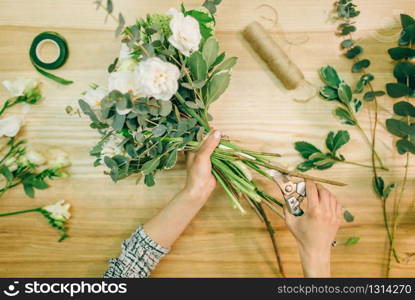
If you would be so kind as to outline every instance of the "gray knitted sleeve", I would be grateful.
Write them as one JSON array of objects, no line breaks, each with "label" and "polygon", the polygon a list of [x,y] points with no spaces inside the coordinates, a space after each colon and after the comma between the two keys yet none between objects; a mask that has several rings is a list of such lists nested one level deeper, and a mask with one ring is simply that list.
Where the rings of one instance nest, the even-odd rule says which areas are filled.
[{"label": "gray knitted sleeve", "polygon": [[167,254],[169,250],[163,247],[149,237],[141,226],[130,236],[130,238],[124,241],[122,245],[122,252],[118,258],[109,259],[109,267],[103,276],[105,278],[142,278],[149,277],[150,273],[156,266],[159,262],[161,258]]}]

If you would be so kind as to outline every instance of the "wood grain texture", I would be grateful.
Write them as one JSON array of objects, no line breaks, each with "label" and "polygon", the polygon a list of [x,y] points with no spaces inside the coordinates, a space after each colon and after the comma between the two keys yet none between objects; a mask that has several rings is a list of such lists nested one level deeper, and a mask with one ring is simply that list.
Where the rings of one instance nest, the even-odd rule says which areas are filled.
[{"label": "wood grain texture", "polygon": [[[158,174],[156,187],[150,189],[141,185],[135,186],[133,177],[115,185],[99,168],[93,168],[88,152],[97,140],[97,134],[88,128],[88,119],[68,116],[65,112],[66,105],[76,105],[78,96],[92,82],[105,85],[107,78],[106,68],[118,53],[120,44],[113,36],[114,22],[104,23],[104,13],[95,11],[92,1],[0,0],[0,81],[24,75],[42,80],[43,99],[27,116],[23,135],[28,138],[32,146],[41,150],[53,146],[69,151],[73,164],[70,170],[71,178],[54,181],[51,188],[39,192],[34,200],[27,198],[20,189],[9,192],[0,200],[0,212],[45,205],[63,198],[73,205],[73,217],[70,222],[70,238],[62,243],[57,243],[58,234],[47,226],[41,216],[35,215],[0,218],[0,277],[99,277],[106,270],[108,258],[118,255],[121,242],[140,224],[156,213],[181,187],[185,178],[183,159],[174,170]],[[223,0],[217,16],[217,35],[223,50],[239,58],[229,89],[212,107],[213,124],[235,140],[254,149],[281,153],[283,163],[293,167],[300,159],[293,149],[293,142],[304,139],[319,145],[328,131],[342,128],[331,113],[333,106],[317,98],[305,104],[293,102],[282,86],[241,37],[240,30],[261,14],[271,18],[273,13],[265,8],[256,9],[259,4],[268,3],[277,9],[279,17],[278,27],[262,21],[302,70],[309,81],[319,85],[316,69],[327,64],[335,65],[345,78],[356,80],[350,73],[350,62],[340,56],[338,39],[333,33],[335,25],[326,20],[333,0],[299,0],[251,1]],[[153,277],[274,277],[277,273],[270,241],[262,225],[252,211],[244,216],[232,208],[223,191],[218,188],[209,201],[154,272]],[[384,276],[386,260],[386,234],[382,222],[381,206],[371,191],[371,171],[347,165],[338,165],[327,171],[309,173],[349,183],[347,188],[331,188],[356,218],[354,223],[344,225],[338,234],[339,245],[333,251],[333,275],[342,277],[359,276]],[[403,12],[415,15],[413,0],[357,0],[362,12],[357,25],[359,38],[372,62],[371,71],[376,75],[375,88],[383,88],[384,83],[390,80],[393,66],[386,52],[394,43],[398,29],[398,13]],[[70,49],[70,59],[56,74],[75,81],[72,86],[60,86],[40,76],[29,63],[28,50],[34,35],[45,30],[55,30],[67,38]],[[415,216],[413,207],[415,168],[411,166],[407,191],[404,198],[397,242],[399,254],[408,259],[402,264],[392,264],[391,276],[414,276],[415,258],[409,257],[415,248]],[[115,0],[115,8],[124,12],[128,22],[148,12],[164,12],[170,7],[178,7],[181,1],[167,0]],[[302,276],[295,242],[281,220],[274,217],[277,235],[286,272],[289,276]],[[403,172],[403,158],[395,153],[391,136],[380,127],[379,151],[392,171],[384,176],[399,183]],[[352,141],[344,150],[350,160],[369,163],[370,153],[358,132],[351,129]],[[360,242],[353,246],[343,246],[350,236],[360,236]],[[380,101],[383,107],[390,108],[394,101],[384,96]],[[366,129],[371,125],[364,110],[360,117]],[[195,7],[202,1],[185,1],[186,7]],[[376,31],[386,25],[394,24],[395,30]],[[1,100],[7,97],[6,89],[0,88]],[[276,188],[263,181],[269,191]],[[382,121],[390,115],[382,111]]]}]

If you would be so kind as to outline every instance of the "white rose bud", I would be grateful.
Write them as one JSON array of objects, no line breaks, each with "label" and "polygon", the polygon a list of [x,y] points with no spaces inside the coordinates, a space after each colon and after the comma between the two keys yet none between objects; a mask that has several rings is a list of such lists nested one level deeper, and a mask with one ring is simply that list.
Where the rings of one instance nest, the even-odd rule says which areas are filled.
[{"label": "white rose bud", "polygon": [[185,16],[180,12],[173,8],[168,10],[167,14],[172,16],[172,20],[170,22],[170,27],[172,34],[168,39],[169,43],[181,52],[184,56],[189,56],[191,52],[198,50],[201,39],[201,35],[198,21],[190,16]]},{"label": "white rose bud", "polygon": [[36,80],[27,78],[18,78],[14,81],[11,81],[7,80],[3,81],[3,84],[7,90],[8,90],[12,97],[17,97],[29,94],[31,93],[31,91],[37,87],[39,83]]},{"label": "white rose bud", "polygon": [[167,101],[178,91],[178,80],[180,76],[180,71],[176,65],[162,60],[156,57],[152,57],[140,62],[135,72],[137,92],[139,96],[146,97],[153,97],[160,100]]},{"label": "white rose bud", "polygon": [[38,152],[34,150],[30,150],[25,154],[25,158],[31,163],[35,165],[40,166],[46,163],[46,159],[43,155]]},{"label": "white rose bud", "polygon": [[69,211],[70,205],[70,204],[64,202],[64,200],[61,200],[57,202],[57,203],[43,207],[43,209],[50,213],[50,217],[51,217],[56,220],[65,221],[69,219],[71,215]]},{"label": "white rose bud", "polygon": [[59,149],[50,149],[48,152],[48,159],[49,157],[48,163],[48,167],[54,169],[59,169],[67,167],[71,165],[68,154],[65,152]]}]

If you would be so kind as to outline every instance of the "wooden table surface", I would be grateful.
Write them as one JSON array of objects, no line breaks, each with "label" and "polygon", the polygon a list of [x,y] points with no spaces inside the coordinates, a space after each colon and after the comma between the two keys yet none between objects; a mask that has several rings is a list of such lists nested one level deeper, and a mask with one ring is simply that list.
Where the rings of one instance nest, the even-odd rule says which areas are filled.
[{"label": "wooden table surface", "polygon": [[[118,53],[120,44],[112,35],[116,25],[110,20],[104,24],[104,11],[96,11],[92,1],[78,0],[65,1],[37,0],[0,0],[0,81],[25,76],[41,79],[44,98],[27,116],[23,134],[34,148],[42,150],[52,147],[59,147],[69,152],[73,164],[70,170],[71,178],[55,180],[49,189],[37,192],[36,199],[26,198],[20,188],[6,193],[0,202],[0,212],[40,206],[64,199],[73,205],[69,234],[71,238],[57,244],[58,233],[48,227],[39,214],[0,218],[0,277],[98,277],[106,270],[108,258],[118,255],[121,242],[141,223],[149,219],[182,187],[185,177],[183,158],[175,169],[158,174],[156,187],[136,186],[133,178],[114,184],[101,168],[94,168],[88,152],[97,140],[97,134],[88,127],[88,119],[69,116],[64,112],[67,105],[76,105],[79,95],[92,82],[105,85],[107,78],[106,68]],[[326,64],[334,64],[346,79],[355,80],[350,73],[350,62],[340,56],[339,39],[334,34],[335,25],[327,20],[333,0],[297,0],[253,1],[223,0],[217,15],[217,35],[223,50],[239,58],[229,89],[211,108],[215,126],[240,143],[258,150],[279,152],[283,155],[282,162],[292,167],[301,160],[292,147],[295,141],[304,139],[319,145],[328,131],[343,128],[331,113],[332,105],[317,98],[305,104],[294,102],[284,89],[241,37],[240,31],[252,20],[261,20],[300,67],[309,81],[319,86],[317,69]],[[218,188],[206,205],[153,273],[154,277],[273,277],[278,275],[269,237],[252,211],[243,216],[231,206],[222,189]],[[346,182],[346,188],[331,188],[355,217],[355,222],[341,226],[337,239],[339,244],[333,251],[333,275],[341,277],[362,276],[384,276],[386,261],[386,237],[380,204],[371,191],[371,170],[345,165],[338,165],[327,171],[309,173]],[[370,69],[377,78],[375,85],[380,89],[390,79],[393,67],[386,50],[394,45],[397,38],[399,13],[415,14],[414,0],[359,0],[361,15],[357,21],[358,36],[372,62]],[[66,65],[54,73],[75,81],[73,85],[61,86],[39,75],[30,64],[28,50],[34,35],[47,30],[55,30],[67,38],[70,49],[70,57]],[[415,266],[415,214],[413,209],[415,168],[409,170],[408,187],[404,198],[396,247],[405,262],[392,265],[391,276],[414,276]],[[164,12],[171,7],[178,7],[181,1],[165,0],[115,0],[115,11],[122,10],[129,24],[137,17],[153,12]],[[283,263],[289,276],[302,276],[295,242],[281,220],[274,216]],[[379,150],[392,170],[384,177],[399,182],[403,172],[403,157],[396,154],[391,136],[380,127]],[[365,163],[371,162],[369,150],[359,133],[351,128],[352,141],[343,151],[349,159]],[[272,5],[278,12],[278,26],[273,26],[260,15],[273,18],[270,8],[257,8],[262,3]],[[344,242],[351,236],[360,237],[359,244],[345,247]],[[185,5],[189,8],[198,6],[202,0],[186,0]],[[384,96],[381,101],[383,107],[390,108],[394,101]],[[360,116],[365,128],[370,126],[364,110]],[[7,91],[0,87],[0,99],[6,99]],[[389,113],[383,112],[382,123]]]}]

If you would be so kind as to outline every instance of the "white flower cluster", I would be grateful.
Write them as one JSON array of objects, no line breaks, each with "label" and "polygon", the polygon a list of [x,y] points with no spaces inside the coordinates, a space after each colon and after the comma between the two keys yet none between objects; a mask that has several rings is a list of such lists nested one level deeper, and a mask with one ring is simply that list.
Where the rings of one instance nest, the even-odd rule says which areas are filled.
[{"label": "white flower cluster", "polygon": [[[164,61],[157,57],[151,57],[139,62],[131,58],[130,50],[127,45],[123,44],[120,51],[119,58],[119,66],[117,70],[109,75],[108,89],[100,87],[95,87],[85,92],[81,99],[88,103],[92,109],[99,110],[101,101],[110,91],[117,90],[123,93],[131,93],[138,97],[150,97],[164,101],[169,101],[178,89],[178,81],[180,77],[180,71],[178,67],[171,63]],[[171,35],[168,39],[169,43],[179,50],[179,52],[188,57],[193,52],[198,50],[201,39],[201,35],[198,21],[190,16],[185,16],[180,12],[172,8],[166,13],[172,16],[170,23]],[[130,110],[126,110],[118,113],[123,114],[127,114]]]},{"label": "white flower cluster", "polygon": [[[33,79],[25,78],[18,78],[14,81],[6,80],[2,82],[4,86],[9,92],[12,97],[19,97],[28,95],[32,94],[33,90],[37,88],[39,84],[39,82]],[[6,136],[7,137],[12,137],[16,136],[24,122],[22,117],[17,115],[10,115],[0,120],[0,137]],[[26,105],[23,109],[27,110]]]}]

